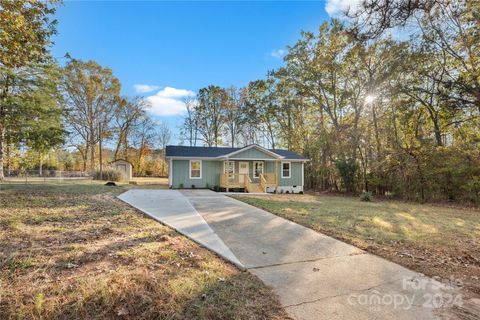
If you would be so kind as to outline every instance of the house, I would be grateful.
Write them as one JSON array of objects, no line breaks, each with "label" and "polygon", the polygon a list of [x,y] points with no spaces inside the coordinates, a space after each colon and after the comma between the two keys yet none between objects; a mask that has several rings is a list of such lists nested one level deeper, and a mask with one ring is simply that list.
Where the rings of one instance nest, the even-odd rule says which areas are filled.
[{"label": "house", "polygon": [[122,174],[122,181],[129,181],[132,179],[133,165],[132,163],[126,160],[121,159],[117,159],[110,164],[113,169],[121,172]]},{"label": "house", "polygon": [[241,189],[247,192],[264,192],[295,193],[303,192],[304,180],[304,165],[307,159],[291,151],[279,149],[267,149],[261,146],[254,144],[242,148],[214,147],[166,146],[166,158],[169,162],[169,187],[174,188],[206,188],[219,187],[227,190],[236,189]]}]

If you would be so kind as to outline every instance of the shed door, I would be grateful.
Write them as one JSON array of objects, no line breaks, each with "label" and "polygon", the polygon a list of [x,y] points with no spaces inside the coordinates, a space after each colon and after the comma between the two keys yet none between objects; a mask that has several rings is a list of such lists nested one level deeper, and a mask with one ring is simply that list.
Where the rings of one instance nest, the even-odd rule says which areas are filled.
[{"label": "shed door", "polygon": [[125,164],[118,164],[117,167],[117,169],[123,173],[124,179],[128,178],[127,177],[127,168]]}]

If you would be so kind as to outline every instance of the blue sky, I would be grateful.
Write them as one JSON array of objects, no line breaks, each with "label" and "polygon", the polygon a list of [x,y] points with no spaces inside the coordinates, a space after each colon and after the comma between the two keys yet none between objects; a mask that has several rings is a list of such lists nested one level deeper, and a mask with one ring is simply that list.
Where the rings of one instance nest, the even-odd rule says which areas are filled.
[{"label": "blue sky", "polygon": [[[287,45],[294,44],[302,30],[316,30],[321,23],[329,18],[325,8],[331,13],[338,8],[338,4],[349,0],[329,0],[325,1],[291,2],[233,2],[229,1],[221,2],[103,1],[66,1],[57,10],[58,34],[54,39],[53,55],[61,62],[66,61],[62,57],[68,52],[72,57],[84,60],[93,59],[103,66],[111,68],[122,84],[122,93],[129,96],[140,95],[147,97],[154,104],[151,113],[160,121],[166,121],[175,133],[182,114],[181,98],[211,84],[222,86],[244,86],[250,81],[264,77],[268,70],[280,67]],[[174,138],[173,143],[179,142]]]}]

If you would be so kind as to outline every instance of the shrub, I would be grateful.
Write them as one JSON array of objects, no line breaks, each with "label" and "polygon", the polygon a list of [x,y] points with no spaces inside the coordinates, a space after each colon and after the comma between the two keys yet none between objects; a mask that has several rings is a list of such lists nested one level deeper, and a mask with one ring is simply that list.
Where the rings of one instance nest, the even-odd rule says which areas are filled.
[{"label": "shrub", "polygon": [[341,158],[335,161],[335,165],[340,175],[342,183],[347,192],[351,192],[355,191],[355,176],[358,169],[358,165],[354,159],[346,158]]},{"label": "shrub", "polygon": [[193,183],[191,186],[192,189],[195,189],[195,185]]},{"label": "shrub", "polygon": [[210,189],[210,187],[209,183],[206,183],[206,188],[209,189]]},{"label": "shrub", "polygon": [[102,175],[102,180],[100,177],[100,172],[99,170],[95,170],[93,175],[93,179],[96,180],[115,181],[120,181],[122,178],[122,172],[117,170],[111,169],[106,169],[108,170],[103,170]]},{"label": "shrub", "polygon": [[183,189],[184,188],[184,184],[182,183],[180,183],[179,186],[180,189]]},{"label": "shrub", "polygon": [[368,202],[372,201],[372,193],[368,191],[365,191],[361,193],[360,198],[361,201],[365,201]]}]

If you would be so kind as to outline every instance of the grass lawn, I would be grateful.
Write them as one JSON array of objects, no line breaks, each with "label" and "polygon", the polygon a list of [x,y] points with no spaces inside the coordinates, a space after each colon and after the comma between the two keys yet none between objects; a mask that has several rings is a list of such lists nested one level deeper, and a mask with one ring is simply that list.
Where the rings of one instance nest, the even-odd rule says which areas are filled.
[{"label": "grass lawn", "polygon": [[235,198],[351,244],[427,275],[450,279],[454,278],[463,282],[465,288],[476,293],[480,293],[480,211],[390,201],[362,202],[357,198],[326,195],[319,196],[303,195],[287,195],[253,196],[235,196]]},{"label": "grass lawn", "polygon": [[62,183],[30,184],[0,184],[0,319],[116,319],[286,319],[286,314],[273,293],[258,279],[247,272],[242,272],[193,242],[117,200],[114,196],[134,186],[107,187],[91,181],[75,182],[70,181]]}]

